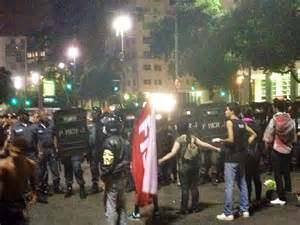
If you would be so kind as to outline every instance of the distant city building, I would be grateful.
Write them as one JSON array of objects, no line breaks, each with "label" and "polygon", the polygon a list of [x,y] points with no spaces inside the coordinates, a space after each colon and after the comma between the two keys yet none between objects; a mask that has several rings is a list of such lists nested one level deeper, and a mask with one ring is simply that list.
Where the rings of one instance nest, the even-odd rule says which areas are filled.
[{"label": "distant city building", "polygon": [[23,76],[28,73],[27,72],[27,58],[26,60],[27,52],[27,40],[25,36],[0,36],[0,67],[4,67],[11,72],[13,76],[17,75],[19,76]]},{"label": "distant city building", "polygon": [[[192,76],[180,76],[177,80],[177,87],[174,79],[175,77],[174,72],[171,72],[167,60],[162,57],[155,57],[151,54],[150,47],[150,24],[159,18],[167,16],[171,8],[170,1],[168,0],[155,1],[141,0],[129,0],[127,5],[120,10],[116,10],[111,19],[121,13],[128,13],[131,17],[133,25],[131,30],[125,34],[124,49],[125,54],[124,58],[124,62],[121,63],[123,69],[121,79],[122,92],[127,93],[142,93],[165,92],[182,93],[189,94],[191,90],[191,86],[195,80]],[[113,54],[118,56],[120,52],[120,37],[116,37],[112,30],[112,36],[108,38],[106,45],[107,54]]]}]

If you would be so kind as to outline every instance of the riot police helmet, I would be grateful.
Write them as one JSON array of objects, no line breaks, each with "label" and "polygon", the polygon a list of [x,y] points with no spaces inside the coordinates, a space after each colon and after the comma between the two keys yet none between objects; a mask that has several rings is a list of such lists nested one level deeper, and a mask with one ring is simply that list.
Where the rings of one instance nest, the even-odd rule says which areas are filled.
[{"label": "riot police helmet", "polygon": [[122,121],[120,117],[112,112],[108,113],[106,113],[102,116],[101,121],[101,122],[103,125],[103,133],[108,135],[111,134],[121,134],[122,128],[123,128],[122,123]]}]

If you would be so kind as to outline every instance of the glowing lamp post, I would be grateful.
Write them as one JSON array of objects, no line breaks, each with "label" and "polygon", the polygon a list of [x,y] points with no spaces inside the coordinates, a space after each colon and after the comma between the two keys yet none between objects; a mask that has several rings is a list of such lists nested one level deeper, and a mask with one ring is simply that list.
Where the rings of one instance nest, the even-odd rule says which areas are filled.
[{"label": "glowing lamp post", "polygon": [[132,27],[132,23],[131,18],[127,15],[123,15],[116,17],[113,22],[113,29],[115,30],[117,38],[119,35],[121,38],[121,53],[120,57],[121,61],[123,61],[124,55],[124,34],[129,31]]}]

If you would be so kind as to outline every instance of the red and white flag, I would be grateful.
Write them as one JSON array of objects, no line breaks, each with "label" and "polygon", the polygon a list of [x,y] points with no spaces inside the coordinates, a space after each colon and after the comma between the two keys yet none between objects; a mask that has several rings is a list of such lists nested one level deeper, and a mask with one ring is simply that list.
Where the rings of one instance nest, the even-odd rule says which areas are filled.
[{"label": "red and white flag", "polygon": [[133,131],[132,150],[132,173],[135,184],[136,191],[137,195],[137,202],[136,202],[139,206],[143,206],[151,202],[150,196],[157,193],[157,186],[158,181],[157,174],[157,161],[156,138],[156,134],[155,113],[153,108],[151,108],[150,104],[147,104],[142,110],[139,117],[135,122]]}]

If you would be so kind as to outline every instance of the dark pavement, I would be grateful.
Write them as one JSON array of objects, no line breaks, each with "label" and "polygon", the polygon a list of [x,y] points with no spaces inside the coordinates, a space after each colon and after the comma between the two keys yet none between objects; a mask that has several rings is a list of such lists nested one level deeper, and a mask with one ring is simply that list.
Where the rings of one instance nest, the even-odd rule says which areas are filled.
[{"label": "dark pavement", "polygon": [[[159,191],[160,217],[152,218],[151,213],[151,205],[142,210],[144,217],[141,221],[129,221],[129,224],[133,224],[140,225],[144,224],[151,225],[190,225],[194,224],[201,225],[215,225],[219,224],[246,225],[300,225],[300,205],[294,204],[289,204],[286,206],[266,207],[256,212],[249,219],[238,218],[231,222],[220,222],[215,219],[216,215],[222,212],[223,206],[224,185],[213,186],[210,184],[201,185],[199,188],[200,192],[200,199],[202,211],[198,213],[186,215],[177,215],[180,203],[180,189],[174,184],[162,187]],[[31,221],[31,225],[106,225],[105,221],[103,203],[103,193],[88,196],[86,200],[80,200],[76,187],[76,194],[68,199],[64,199],[63,195],[55,195],[49,198],[49,204],[36,204],[30,209]],[[293,173],[293,185],[294,191],[300,191],[300,173]],[[128,213],[133,209],[133,192],[127,195],[128,205]],[[85,174],[87,183],[87,190],[90,186],[89,179],[89,171],[85,164]],[[265,175],[263,180],[272,177]],[[238,196],[234,200],[238,200]]]}]

